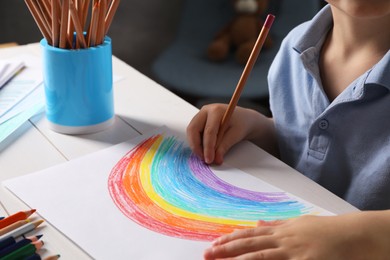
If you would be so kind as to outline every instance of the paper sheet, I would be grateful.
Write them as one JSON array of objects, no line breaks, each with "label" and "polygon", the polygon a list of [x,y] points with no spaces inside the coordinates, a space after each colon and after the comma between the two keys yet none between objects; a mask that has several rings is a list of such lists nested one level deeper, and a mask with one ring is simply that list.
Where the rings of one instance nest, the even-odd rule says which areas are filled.
[{"label": "paper sheet", "polygon": [[226,165],[210,168],[192,155],[186,143],[173,135],[168,128],[160,128],[153,132],[103,150],[36,173],[5,181],[2,184],[32,208],[36,208],[40,215],[83,249],[94,259],[202,259],[203,250],[210,245],[208,241],[225,232],[230,232],[234,229],[253,226],[258,219],[269,220],[289,218],[307,214],[332,215],[327,211],[284,192],[250,175]]},{"label": "paper sheet", "polygon": [[42,76],[41,67],[38,57],[26,54],[18,56],[18,59],[23,60],[26,65],[24,69],[13,78],[4,86],[0,90],[0,117],[4,116],[8,112],[13,108],[26,97],[36,88],[43,82]]}]

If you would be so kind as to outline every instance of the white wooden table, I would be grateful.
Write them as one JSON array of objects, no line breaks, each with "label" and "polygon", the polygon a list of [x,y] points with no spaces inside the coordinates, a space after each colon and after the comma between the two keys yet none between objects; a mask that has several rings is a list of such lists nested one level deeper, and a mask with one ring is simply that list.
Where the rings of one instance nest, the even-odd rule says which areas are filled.
[{"label": "white wooden table", "polygon": [[[94,134],[78,136],[63,135],[50,131],[43,113],[32,118],[3,142],[0,146],[0,181],[34,172],[119,143],[161,126],[165,125],[179,135],[185,136],[185,130],[188,123],[198,110],[188,103],[113,56],[113,66],[114,74],[125,78],[115,83],[114,88],[115,111],[116,116],[114,125],[107,130]],[[233,166],[253,175],[291,193],[332,212],[338,214],[354,211],[356,209],[350,205],[300,174],[275,158],[249,143],[242,143],[234,148],[227,156],[226,162]],[[42,230],[46,250],[45,255],[61,254],[61,259],[89,259],[88,255],[47,222]],[[0,191],[0,201],[7,212],[11,214],[18,211],[27,209],[26,205],[7,190],[1,186]],[[22,46],[0,49],[0,59],[16,56],[25,53],[40,56],[40,47],[38,43]],[[235,153],[245,153],[249,156],[246,163],[235,160]]]}]

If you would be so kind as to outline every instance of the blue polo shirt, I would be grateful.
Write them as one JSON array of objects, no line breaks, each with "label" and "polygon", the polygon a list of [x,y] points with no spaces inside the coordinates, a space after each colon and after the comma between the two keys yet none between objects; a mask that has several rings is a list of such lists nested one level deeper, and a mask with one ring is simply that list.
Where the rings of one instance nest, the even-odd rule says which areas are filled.
[{"label": "blue polo shirt", "polygon": [[268,77],[270,92],[270,104],[276,127],[282,160],[305,175],[358,208],[366,210],[377,209],[390,209],[390,51],[374,66],[354,81],[333,101],[329,101],[322,87],[319,69],[319,54],[326,35],[332,25],[332,14],[328,5],[318,13],[312,20],[297,27],[283,41],[281,48],[270,69]]}]

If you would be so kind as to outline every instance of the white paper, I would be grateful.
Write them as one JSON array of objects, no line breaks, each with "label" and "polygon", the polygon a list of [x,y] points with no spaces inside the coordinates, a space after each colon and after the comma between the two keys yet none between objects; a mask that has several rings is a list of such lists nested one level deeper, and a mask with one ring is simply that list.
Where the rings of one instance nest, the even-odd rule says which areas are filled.
[{"label": "white paper", "polygon": [[23,60],[17,59],[13,59],[9,60],[0,60],[0,89],[13,77],[24,68],[25,64]]},{"label": "white paper", "polygon": [[[128,141],[97,152],[45,170],[6,181],[2,184],[26,203],[29,207],[37,209],[37,213],[68,237],[95,259],[202,259],[203,251],[210,245],[208,241],[195,241],[162,234],[144,227],[125,216],[114,201],[108,187],[109,181],[113,171],[125,157],[126,154],[140,143],[153,135],[160,134],[171,135],[171,131],[165,128],[161,128],[152,133]],[[212,168],[213,173],[227,186],[246,191],[277,193],[284,192],[248,174],[227,165],[220,167]],[[332,214],[291,195],[286,194],[308,208],[311,214],[330,215]],[[169,170],[171,166],[182,166],[173,157],[165,169]],[[206,208],[207,199],[203,200]],[[180,182],[174,184],[180,187]],[[163,192],[170,193],[169,189]]]},{"label": "white paper", "polygon": [[17,59],[23,60],[26,65],[26,67],[6,84],[5,86],[0,89],[0,117],[7,113],[26,97],[36,88],[41,84],[43,80],[39,58],[31,55],[20,55]]}]

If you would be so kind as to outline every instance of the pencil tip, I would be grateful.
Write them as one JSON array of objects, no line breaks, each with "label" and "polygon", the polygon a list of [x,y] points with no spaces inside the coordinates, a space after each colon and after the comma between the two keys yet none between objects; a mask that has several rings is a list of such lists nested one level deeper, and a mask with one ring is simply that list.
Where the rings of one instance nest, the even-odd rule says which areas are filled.
[{"label": "pencil tip", "polygon": [[45,221],[43,220],[38,220],[34,222],[35,227],[37,227]]},{"label": "pencil tip", "polygon": [[37,235],[36,238],[39,240],[43,235],[42,233],[41,235]]}]

